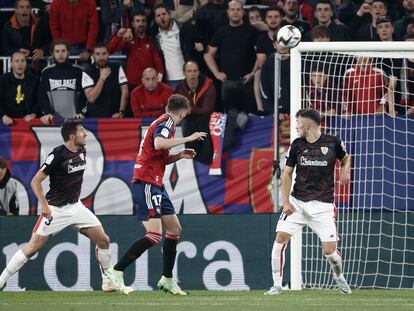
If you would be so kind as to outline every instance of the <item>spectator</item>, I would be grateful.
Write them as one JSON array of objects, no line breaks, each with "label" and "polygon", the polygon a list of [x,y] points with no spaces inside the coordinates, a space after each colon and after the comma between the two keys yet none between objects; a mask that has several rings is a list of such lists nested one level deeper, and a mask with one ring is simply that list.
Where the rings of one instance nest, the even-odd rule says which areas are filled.
[{"label": "spectator", "polygon": [[355,3],[351,0],[334,0],[336,1],[332,1],[332,2],[334,6],[334,12],[335,22],[338,23],[348,25],[356,13],[356,7]]},{"label": "spectator", "polygon": [[[239,112],[251,113],[257,111],[254,104],[252,83],[254,78],[254,74],[258,68],[255,49],[257,35],[257,31],[253,26],[243,23],[243,12],[242,3],[238,0],[234,0],[229,3],[228,11],[229,23],[230,24],[219,29],[212,38],[209,44],[207,52],[204,56],[207,65],[216,78],[221,81],[222,85],[221,93],[224,110],[230,113],[229,122]],[[219,64],[216,61],[216,54],[218,54]],[[245,118],[242,116],[238,118],[240,121]],[[239,124],[242,128],[245,124]]]},{"label": "spectator", "polygon": [[379,39],[376,29],[377,19],[381,16],[385,16],[387,13],[387,8],[386,4],[384,0],[375,0],[370,2],[366,1],[362,3],[356,14],[351,21],[349,25],[350,33],[353,34],[353,39],[357,41],[378,41]]},{"label": "spectator", "polygon": [[13,118],[24,118],[24,120],[28,122],[36,117],[37,107],[36,100],[38,80],[27,68],[26,56],[20,51],[15,51],[11,57],[11,72],[7,73],[0,77],[0,116],[4,125],[13,125]]},{"label": "spectator", "polygon": [[248,20],[250,24],[254,24],[254,23],[262,20],[262,18],[260,10],[257,6],[253,6],[248,9]]},{"label": "spectator", "polygon": [[[113,37],[117,35],[119,29],[123,28],[127,29],[132,26],[133,21],[135,12],[144,11],[144,4],[139,0],[101,0],[102,17],[102,21],[104,25],[104,37],[103,41],[107,44],[111,39]],[[133,34],[131,31],[131,39],[133,38]]]},{"label": "spectator", "polygon": [[4,26],[2,34],[2,44],[3,54],[9,56],[18,51],[22,52],[27,57],[33,53],[34,57],[40,51],[35,50],[34,39],[35,28],[39,21],[39,18],[32,11],[30,0],[17,0],[15,3],[15,13]]},{"label": "spectator", "polygon": [[[34,36],[36,49],[34,52],[32,57],[33,61],[40,61],[45,55],[49,55],[50,47],[50,43],[53,41],[49,25],[50,16],[49,14],[51,5],[50,3],[44,5],[42,13],[44,13],[40,17],[40,19],[36,27]],[[40,72],[40,68],[35,68],[39,69]],[[43,66],[44,64],[40,64]]]},{"label": "spectator", "polygon": [[7,167],[6,161],[0,156],[0,216],[8,215],[6,216],[15,215],[19,215],[19,207],[17,195],[17,184],[15,180],[11,180],[11,175]]},{"label": "spectator", "polygon": [[204,115],[210,115],[215,109],[216,92],[212,80],[200,72],[198,64],[194,61],[191,60],[186,62],[183,68],[185,80],[179,83],[176,88],[175,93],[185,96],[190,101],[191,107],[191,113],[187,116]]},{"label": "spectator", "polygon": [[41,76],[38,94],[38,103],[41,110],[42,116],[40,120],[44,124],[49,124],[53,118],[84,118],[82,112],[85,105],[85,99],[83,94],[81,82],[82,80],[82,69],[76,65],[71,64],[69,60],[69,52],[70,46],[65,40],[54,40],[51,45],[51,52],[54,63],[43,70]]},{"label": "spectator", "polygon": [[228,17],[227,12],[228,4],[229,0],[213,0],[200,7],[196,13],[196,25],[198,32],[201,36],[203,41],[204,46],[207,46],[214,33],[220,28],[228,24]]},{"label": "spectator", "polygon": [[199,69],[203,72],[207,72],[208,68],[205,64],[203,56],[205,51],[205,46],[203,42],[203,39],[196,26],[196,21],[194,17],[182,24],[180,30],[180,34],[182,39],[181,42],[183,45],[183,49],[188,52],[188,58],[197,62],[199,66]]},{"label": "spectator", "polygon": [[[400,73],[400,79],[401,83],[400,88],[400,94],[402,95],[399,101],[399,105],[396,106],[396,110],[397,110],[399,114],[403,114],[412,115],[414,114],[414,59],[410,58],[403,60],[403,66]],[[405,35],[404,41],[414,41],[414,32],[410,32]]]},{"label": "spectator", "polygon": [[310,33],[310,37],[312,42],[329,42],[330,40],[330,32],[328,27],[320,25],[313,27]]},{"label": "spectator", "polygon": [[99,30],[98,19],[95,0],[53,0],[50,10],[50,19],[49,24],[53,40],[62,39],[68,42],[71,46],[70,55],[79,55],[80,61],[85,62],[89,60],[93,46],[95,45],[97,36]]},{"label": "spectator", "polygon": [[121,64],[108,64],[108,52],[105,45],[99,43],[94,46],[92,57],[94,61],[92,65],[88,69],[83,72],[82,81],[82,86],[84,90],[87,101],[87,117],[96,118],[123,118],[126,111],[129,97],[129,93],[127,83],[128,82]]},{"label": "spectator", "polygon": [[301,19],[299,13],[299,6],[298,1],[300,0],[285,0],[283,6],[284,17],[280,25],[280,27],[282,27],[286,25],[292,25],[298,28],[303,36],[310,30],[310,26],[309,23]]},{"label": "spectator", "polygon": [[261,70],[261,82],[260,87],[263,105],[263,110],[268,114],[274,114],[274,86],[274,76],[275,58],[278,53],[281,58],[281,69],[280,78],[279,95],[278,104],[279,114],[290,114],[290,66],[289,49],[282,48],[277,41],[275,35],[274,46],[275,52],[268,57]]},{"label": "spectator", "polygon": [[158,81],[157,72],[154,68],[148,68],[144,70],[142,77],[142,84],[136,87],[131,94],[131,108],[133,113],[136,118],[149,117],[157,117],[164,113],[169,98],[173,93],[172,88],[167,84]]},{"label": "spectator", "polygon": [[152,67],[159,73],[159,78],[160,82],[164,73],[164,68],[160,51],[156,46],[152,38],[147,33],[147,17],[143,11],[139,11],[134,13],[132,25],[134,32],[134,39],[128,42],[123,40],[123,36],[126,32],[125,28],[119,29],[117,36],[113,37],[111,41],[108,45],[108,51],[111,53],[125,49],[127,54],[126,67],[126,75],[131,90],[142,82],[142,73],[145,68]]},{"label": "spectator", "polygon": [[165,70],[166,74],[165,81],[174,89],[178,83],[184,79],[184,75],[182,70],[185,59],[189,58],[184,48],[185,48],[177,22],[171,18],[171,14],[164,4],[161,3],[154,8],[154,13],[156,26],[154,28],[153,35],[163,55],[165,64]]},{"label": "spectator", "polygon": [[[261,68],[265,62],[267,57],[268,56],[275,52],[274,44],[274,40],[275,36],[280,28],[283,15],[282,10],[278,7],[271,7],[266,10],[265,21],[268,29],[269,29],[266,33],[262,33],[258,38],[256,47],[256,51],[257,65]],[[258,69],[255,73],[254,78],[254,93],[258,112],[262,113],[264,111],[260,91],[260,85],[261,69]]]},{"label": "spectator", "polygon": [[[190,101],[191,107],[191,112],[181,121],[181,125],[184,137],[191,133],[199,131],[204,132],[209,132],[209,128],[210,114],[215,110],[216,96],[216,92],[212,80],[200,72],[198,64],[194,61],[191,60],[186,62],[183,69],[184,69],[185,80],[179,83],[176,88],[175,93],[183,95]],[[208,164],[211,163],[213,152],[211,137],[209,134],[204,140],[197,141],[186,143],[186,148],[194,149],[196,152],[195,160]]]},{"label": "spectator", "polygon": [[321,66],[314,66],[310,73],[310,78],[308,82],[304,87],[304,101],[305,103],[304,108],[310,108],[319,111],[321,116],[336,114],[336,109],[337,109],[335,101],[336,97],[335,93],[332,88],[329,84],[328,75],[325,68]]},{"label": "spectator", "polygon": [[404,9],[405,13],[405,16],[398,20],[394,22],[394,27],[395,35],[399,38],[403,38],[406,34],[414,31],[414,0],[403,0],[402,5]]},{"label": "spectator", "polygon": [[379,41],[394,41],[393,35],[394,33],[394,28],[392,24],[392,22],[390,18],[386,16],[381,16],[376,19],[376,31],[378,35]]},{"label": "spectator", "polygon": [[392,101],[388,102],[387,85],[386,77],[384,71],[374,67],[372,58],[364,56],[358,56],[354,66],[346,71],[344,77],[343,99],[344,105],[343,115],[358,114],[379,114],[389,112],[390,115],[394,115],[394,108]]},{"label": "spectator", "polygon": [[167,8],[171,13],[171,17],[179,23],[180,25],[186,22],[192,18],[194,14],[200,6],[200,4],[198,0],[188,0],[184,1],[180,0],[172,0],[168,1],[165,1]]},{"label": "spectator", "polygon": [[[331,37],[331,41],[349,41],[349,35],[347,27],[343,25],[338,25],[332,21],[333,13],[333,8],[332,3],[328,0],[317,0],[314,13],[316,20],[316,25],[322,25],[328,27],[330,31]],[[309,32],[305,39],[310,40],[310,34]]]}]

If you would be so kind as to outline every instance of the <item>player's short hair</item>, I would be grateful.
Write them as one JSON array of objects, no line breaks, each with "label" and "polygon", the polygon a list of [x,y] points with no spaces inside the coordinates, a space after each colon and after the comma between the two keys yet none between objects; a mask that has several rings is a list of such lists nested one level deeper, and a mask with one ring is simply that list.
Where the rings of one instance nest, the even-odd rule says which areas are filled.
[{"label": "player's short hair", "polygon": [[19,54],[23,55],[26,60],[27,60],[27,59],[23,52],[22,52],[18,50],[16,51],[14,51],[11,55],[11,62],[17,54]]},{"label": "player's short hair", "polygon": [[295,114],[296,118],[300,117],[309,119],[313,121],[319,126],[321,123],[321,118],[320,113],[316,110],[308,108],[303,108],[305,109],[301,109]]},{"label": "player's short hair", "polygon": [[187,61],[183,64],[183,70],[184,72],[186,67],[189,63],[193,63],[196,64],[198,69],[199,69],[199,63],[198,65],[197,61],[191,59]]},{"label": "player's short hair", "polygon": [[106,48],[107,50],[107,46],[102,42],[98,42],[94,45],[93,50],[94,53],[95,49],[102,48]]},{"label": "player's short hair", "polygon": [[25,1],[29,2],[30,6],[32,6],[31,3],[31,1],[29,0],[16,0],[15,3],[14,7],[17,8],[20,2]]},{"label": "player's short hair", "polygon": [[328,27],[321,25],[317,25],[311,29],[310,33],[311,39],[312,41],[317,38],[324,37],[331,38],[330,31]]},{"label": "player's short hair", "polygon": [[178,94],[173,94],[168,100],[167,107],[168,111],[175,112],[177,112],[181,110],[189,109],[190,107],[190,102],[185,96]]},{"label": "player's short hair", "polygon": [[146,15],[144,10],[140,9],[136,9],[138,10],[134,10],[132,14],[133,20],[135,17],[136,16],[144,16],[147,20],[147,15]]},{"label": "player's short hair", "polygon": [[169,9],[168,8],[165,4],[166,3],[161,2],[157,4],[156,4],[153,9],[152,11],[154,14],[156,10],[161,8],[165,9],[168,14],[171,14]]},{"label": "player's short hair", "polygon": [[62,137],[65,142],[69,141],[71,133],[72,134],[76,134],[77,129],[77,125],[78,126],[83,124],[78,120],[65,120],[61,127],[61,133]]},{"label": "player's short hair", "polygon": [[2,169],[7,168],[7,164],[5,160],[0,156],[0,169]]},{"label": "player's short hair", "polygon": [[269,12],[274,11],[278,11],[281,17],[285,16],[284,15],[284,14],[283,10],[280,7],[273,5],[266,9],[264,16],[266,17],[268,13]]},{"label": "player's short hair", "polygon": [[66,48],[69,54],[70,47],[70,43],[69,45],[68,41],[62,39],[58,39],[56,40],[55,40],[51,43],[50,48],[50,52],[53,56],[54,48],[58,45],[64,45]]},{"label": "player's short hair", "polygon": [[319,4],[328,4],[333,12],[334,8],[332,2],[329,0],[317,0],[314,6],[315,10],[316,8]]}]

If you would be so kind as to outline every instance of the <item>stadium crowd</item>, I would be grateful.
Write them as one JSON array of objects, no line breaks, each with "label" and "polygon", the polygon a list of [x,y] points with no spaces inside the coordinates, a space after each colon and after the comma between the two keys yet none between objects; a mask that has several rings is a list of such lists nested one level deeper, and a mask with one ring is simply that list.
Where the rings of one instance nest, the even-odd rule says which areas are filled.
[{"label": "stadium crowd", "polygon": [[[0,0],[1,6],[0,26],[2,33],[0,49],[3,58],[0,81],[0,116],[3,124],[12,125],[14,118],[24,118],[27,122],[38,116],[45,125],[55,118],[100,118],[157,117],[163,112],[169,96],[174,93],[183,94],[191,100],[194,115],[208,115],[213,111],[228,112],[229,127],[244,128],[248,114],[265,115],[274,113],[274,84],[273,69],[276,52],[282,55],[281,67],[282,75],[279,109],[280,116],[290,113],[289,82],[290,69],[289,50],[285,49],[275,40],[278,30],[285,25],[294,25],[302,32],[302,41],[383,41],[414,40],[414,0],[224,0],[172,0],[166,1],[138,0],[72,0]],[[306,106],[320,110],[322,114],[344,114],[387,113],[391,115],[414,114],[413,88],[414,62],[410,59],[379,59],[367,57],[332,56],[317,55],[304,64],[307,74],[303,82],[303,100]]]}]

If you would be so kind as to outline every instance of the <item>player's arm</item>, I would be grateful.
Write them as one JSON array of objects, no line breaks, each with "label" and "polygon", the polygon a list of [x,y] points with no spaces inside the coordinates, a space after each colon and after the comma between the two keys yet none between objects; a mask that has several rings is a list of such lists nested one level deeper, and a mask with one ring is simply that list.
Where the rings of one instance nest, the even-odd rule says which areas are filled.
[{"label": "player's arm", "polygon": [[351,160],[349,155],[347,153],[345,148],[345,144],[338,138],[337,137],[335,144],[336,153],[336,157],[340,160],[340,166],[341,164],[339,178],[340,179],[340,183],[346,184],[350,179],[350,164]]},{"label": "player's arm", "polygon": [[154,142],[154,148],[157,150],[170,149],[182,144],[184,144],[188,142],[199,140],[203,140],[207,136],[207,132],[195,132],[191,135],[186,137],[180,138],[168,139],[170,138],[164,138],[160,136],[155,137]]},{"label": "player's arm", "polygon": [[171,155],[168,156],[167,160],[167,164],[170,164],[175,162],[179,160],[184,158],[187,159],[192,159],[195,157],[196,153],[194,149],[185,149],[183,150],[177,154]]},{"label": "player's arm", "polygon": [[41,215],[46,218],[49,219],[51,218],[51,211],[48,203],[42,189],[41,182],[45,179],[46,179],[47,175],[48,174],[44,173],[42,169],[40,169],[33,178],[31,182],[31,186],[33,191],[35,195],[42,207],[42,211]]},{"label": "player's arm", "polygon": [[292,184],[292,177],[294,169],[295,168],[290,166],[286,165],[285,166],[283,172],[281,186],[282,201],[283,207],[283,212],[288,215],[292,214],[295,210],[294,206],[291,204],[289,200],[290,192]]},{"label": "player's arm", "polygon": [[340,161],[340,166],[341,164],[339,178],[341,183],[345,184],[349,182],[350,178],[350,157],[347,153]]}]

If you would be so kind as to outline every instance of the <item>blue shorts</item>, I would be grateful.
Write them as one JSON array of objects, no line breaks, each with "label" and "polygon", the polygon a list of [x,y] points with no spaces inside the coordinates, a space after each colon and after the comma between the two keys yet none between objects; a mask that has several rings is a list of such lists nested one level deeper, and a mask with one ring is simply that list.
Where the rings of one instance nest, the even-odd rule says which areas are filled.
[{"label": "blue shorts", "polygon": [[135,207],[137,219],[140,221],[146,221],[152,218],[159,218],[165,215],[175,215],[175,210],[171,201],[166,191],[164,186],[159,187],[148,183],[142,182],[135,182],[131,184],[131,190]]}]

